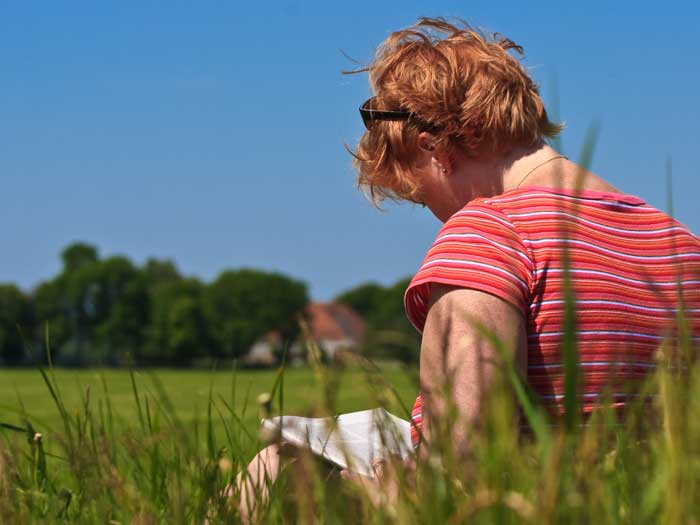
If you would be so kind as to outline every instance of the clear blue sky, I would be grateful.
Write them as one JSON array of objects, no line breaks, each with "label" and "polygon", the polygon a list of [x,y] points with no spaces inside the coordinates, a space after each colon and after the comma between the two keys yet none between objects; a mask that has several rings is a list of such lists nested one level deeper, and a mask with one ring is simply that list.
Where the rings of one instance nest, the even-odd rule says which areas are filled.
[{"label": "clear blue sky", "polygon": [[603,123],[592,169],[625,191],[666,210],[665,162],[668,154],[673,158],[675,214],[695,232],[699,232],[700,68],[700,8],[696,2],[564,2],[544,3],[460,1],[340,2],[291,0],[276,2],[1,2],[0,7],[0,180],[2,184],[0,281],[12,281],[28,289],[59,271],[58,252],[73,239],[96,243],[104,255],[124,253],[140,264],[149,256],[174,259],[183,273],[211,279],[224,269],[246,266],[278,270],[309,282],[312,297],[323,300],[367,280],[389,283],[415,271],[440,224],[424,209],[403,205],[376,212],[355,189],[354,174],[342,143],[354,144],[362,129],[357,107],[369,95],[366,77],[340,75],[352,65],[343,53],[365,62],[388,33],[411,23],[419,16],[460,16],[479,27],[503,33],[526,48],[526,61],[552,111],[552,78],[557,77],[561,119],[568,125],[563,137],[564,152],[576,160],[588,127],[596,119]]}]

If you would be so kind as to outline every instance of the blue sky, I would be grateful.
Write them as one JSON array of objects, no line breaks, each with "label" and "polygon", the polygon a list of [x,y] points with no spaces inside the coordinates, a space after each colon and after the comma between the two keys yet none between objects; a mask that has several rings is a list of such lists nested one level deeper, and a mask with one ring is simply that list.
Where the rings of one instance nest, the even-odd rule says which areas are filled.
[{"label": "blue sky", "polygon": [[312,297],[323,300],[364,281],[390,282],[415,271],[440,224],[425,209],[387,204],[384,212],[375,211],[355,188],[355,176],[343,143],[353,145],[363,130],[356,107],[369,95],[366,76],[342,76],[341,71],[352,67],[345,54],[364,62],[389,32],[412,23],[419,16],[460,16],[475,26],[502,33],[526,48],[524,62],[540,85],[550,111],[554,111],[553,85],[556,78],[560,118],[568,125],[562,139],[564,153],[576,160],[588,127],[596,120],[602,124],[592,169],[622,189],[666,210],[665,162],[668,155],[673,159],[675,215],[697,233],[700,229],[697,195],[700,190],[699,150],[700,6],[690,2],[544,2],[526,8],[523,2],[371,2],[362,0],[342,3],[313,1],[249,2],[0,2],[0,180],[2,184],[0,282],[16,282],[27,290],[59,271],[58,252],[71,241],[84,240],[98,245],[103,255],[124,254],[141,264],[148,256],[174,259],[183,273],[211,279],[224,269],[245,266],[281,271],[309,282]]}]

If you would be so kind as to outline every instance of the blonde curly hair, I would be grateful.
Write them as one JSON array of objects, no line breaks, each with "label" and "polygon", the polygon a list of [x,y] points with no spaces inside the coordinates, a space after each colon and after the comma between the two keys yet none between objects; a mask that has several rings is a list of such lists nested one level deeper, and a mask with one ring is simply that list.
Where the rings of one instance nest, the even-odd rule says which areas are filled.
[{"label": "blonde curly hair", "polygon": [[420,183],[411,168],[417,149],[418,133],[428,130],[435,134],[437,147],[450,157],[456,150],[473,158],[485,155],[498,155],[518,146],[532,146],[561,133],[562,126],[549,120],[538,89],[517,58],[510,54],[510,50],[523,54],[521,47],[499,34],[487,35],[471,28],[464,22],[455,25],[441,18],[421,18],[414,26],[392,33],[378,48],[375,57],[368,66],[347,73],[368,72],[371,89],[375,96],[372,102],[372,109],[408,111],[417,117],[402,121],[374,121],[361,138],[355,151],[351,150],[358,173],[358,185],[367,190],[375,204],[387,198],[419,201]]}]

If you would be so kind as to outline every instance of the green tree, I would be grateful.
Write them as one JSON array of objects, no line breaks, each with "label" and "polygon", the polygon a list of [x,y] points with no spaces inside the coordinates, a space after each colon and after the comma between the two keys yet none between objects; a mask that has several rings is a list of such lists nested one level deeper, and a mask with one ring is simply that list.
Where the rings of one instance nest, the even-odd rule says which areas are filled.
[{"label": "green tree", "polygon": [[147,330],[147,340],[144,351],[144,358],[150,363],[169,363],[177,365],[186,365],[194,358],[207,355],[210,347],[208,331],[203,305],[204,284],[195,279],[181,279],[177,280],[166,280],[152,287],[150,294],[150,323]]},{"label": "green tree", "polygon": [[68,246],[62,251],[61,256],[63,263],[63,273],[70,273],[81,268],[82,267],[96,262],[99,260],[97,247],[86,243],[77,242]]},{"label": "green tree", "polygon": [[126,352],[131,352],[136,360],[140,360],[140,355],[145,339],[145,334],[149,319],[149,304],[148,283],[145,273],[133,265],[130,260],[122,256],[113,256],[97,263],[95,281],[97,285],[94,308],[95,342],[105,349],[108,360],[115,361]]},{"label": "green tree", "polygon": [[21,364],[25,359],[25,344],[29,341],[25,340],[31,332],[32,317],[31,306],[28,298],[13,284],[1,284],[0,289],[0,362],[11,365]]},{"label": "green tree", "polygon": [[404,303],[404,294],[410,282],[410,278],[405,278],[399,280],[394,284],[384,289],[373,313],[373,322],[379,325],[389,326],[397,328],[403,327],[413,329],[407,319],[405,314]]},{"label": "green tree", "polygon": [[47,327],[52,356],[59,357],[61,348],[67,343],[71,336],[71,328],[67,313],[68,309],[64,291],[65,287],[64,282],[59,276],[51,280],[42,283],[33,291],[32,300],[36,321],[34,333],[34,339],[43,345]]},{"label": "green tree", "polygon": [[100,261],[96,247],[83,243],[74,243],[62,251],[63,268],[61,273],[54,279],[39,286],[33,295],[39,326],[48,322],[53,353],[59,362],[79,365],[101,362],[115,363],[127,351],[133,352],[137,358],[144,341],[145,326],[148,322],[148,292],[146,275],[131,263],[126,257],[114,256]]},{"label": "green tree", "polygon": [[248,269],[223,272],[216,280],[207,287],[205,294],[205,309],[212,336],[221,356],[230,357],[241,356],[248,352],[254,342],[269,331],[276,330],[280,332],[284,342],[294,338],[298,329],[298,319],[308,302],[308,295],[306,285],[281,274]]},{"label": "green tree", "polygon": [[181,276],[176,266],[172,261],[153,258],[148,258],[143,268],[149,287],[150,288],[166,282],[175,282],[181,280]]},{"label": "green tree", "polygon": [[74,352],[73,360],[77,362],[81,361],[93,327],[91,323],[96,289],[95,280],[96,265],[99,259],[96,247],[87,243],[77,242],[69,245],[60,253],[63,266],[61,273],[51,280],[43,282],[33,291],[32,298],[36,320],[34,338],[43,343],[45,327],[48,327],[52,356],[59,359],[66,347],[70,346]]},{"label": "green tree", "polygon": [[385,288],[375,283],[368,283],[356,287],[343,293],[336,297],[335,301],[349,306],[369,323],[373,323],[375,315],[377,315],[385,295]]},{"label": "green tree", "polygon": [[101,320],[100,298],[101,284],[101,270],[99,261],[83,261],[80,265],[67,267],[59,277],[58,282],[61,287],[61,300],[63,311],[69,325],[70,337],[61,349],[63,362],[82,366],[86,361],[86,351],[94,340],[94,333]]},{"label": "green tree", "polygon": [[168,349],[170,353],[168,361],[179,364],[185,364],[202,352],[206,337],[204,320],[200,302],[194,297],[181,296],[177,298],[170,308],[169,319]]}]

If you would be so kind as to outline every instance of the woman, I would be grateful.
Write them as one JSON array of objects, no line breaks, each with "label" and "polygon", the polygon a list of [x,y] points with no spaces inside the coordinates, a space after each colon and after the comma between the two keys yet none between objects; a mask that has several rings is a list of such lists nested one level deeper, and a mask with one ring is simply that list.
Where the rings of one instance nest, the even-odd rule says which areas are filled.
[{"label": "woman", "polygon": [[[695,334],[700,326],[700,243],[683,225],[567,159],[545,143],[562,129],[549,120],[537,88],[510,50],[522,53],[522,48],[504,37],[488,37],[440,19],[421,19],[414,27],[390,34],[367,69],[374,96],[359,109],[367,129],[354,153],[360,184],[377,201],[392,197],[425,205],[444,225],[405,294],[406,313],[415,327],[423,333],[420,361],[421,392],[413,410],[415,445],[421,435],[427,446],[450,401],[455,405],[462,423],[453,427],[454,444],[466,454],[469,449],[468,433],[479,426],[484,398],[493,384],[498,355],[486,333],[490,332],[513,349],[513,360],[551,414],[563,413],[564,370],[562,352],[568,274],[576,301],[576,322],[581,381],[580,407],[587,415],[607,392],[622,411],[634,393],[634,386],[654,367],[654,356],[663,337],[673,333],[678,307],[682,303]],[[261,469],[261,459],[251,465],[255,473],[273,476],[279,462],[266,462],[274,468]]]},{"label": "woman", "polygon": [[634,394],[634,388],[655,364],[654,356],[662,339],[674,330],[679,304],[684,304],[695,334],[700,333],[700,241],[681,224],[567,159],[544,142],[560,133],[560,126],[549,120],[536,86],[509,50],[523,53],[521,48],[505,37],[488,38],[469,29],[434,19],[421,19],[416,26],[390,35],[367,70],[374,95],[360,110],[367,129],[355,154],[360,183],[375,199],[396,198],[424,204],[444,225],[405,294],[406,315],[423,334],[420,361],[421,391],[413,410],[415,444],[420,430],[429,444],[431,430],[445,413],[445,384],[464,424],[454,426],[455,444],[466,453],[469,447],[465,429],[478,427],[483,399],[493,381],[497,355],[489,339],[481,336],[486,329],[513,348],[516,365],[552,414],[564,413],[564,363],[561,349],[564,331],[567,274],[571,276],[575,306],[581,386],[580,407],[587,415],[607,392],[621,412]]}]

